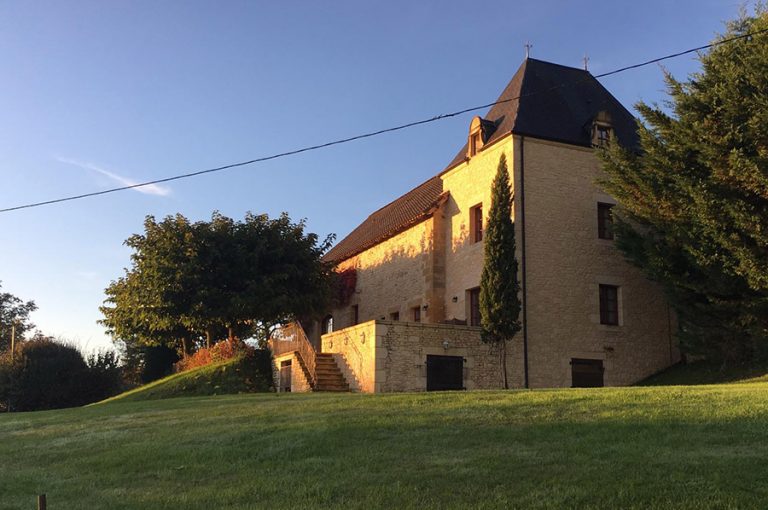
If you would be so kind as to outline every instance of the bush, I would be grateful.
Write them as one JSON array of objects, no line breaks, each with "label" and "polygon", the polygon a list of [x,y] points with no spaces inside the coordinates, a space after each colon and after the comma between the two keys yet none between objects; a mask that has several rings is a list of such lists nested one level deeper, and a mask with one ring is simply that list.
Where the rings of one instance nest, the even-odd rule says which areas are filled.
[{"label": "bush", "polygon": [[88,368],[88,376],[87,401],[90,402],[100,401],[123,391],[124,387],[122,370],[119,363],[119,358],[116,352],[111,350],[89,355],[86,361]]},{"label": "bush", "polygon": [[5,353],[0,360],[0,399],[5,410],[18,411],[29,411],[80,406],[107,397],[120,391],[120,374],[116,356],[111,353],[103,353],[90,357],[88,363],[77,348],[46,337],[37,337],[18,346],[12,359],[10,353]]},{"label": "bush", "polygon": [[123,378],[127,386],[131,387],[146,384],[169,375],[173,373],[175,363],[180,359],[176,350],[163,345],[155,346],[147,346],[137,345],[133,343],[125,342],[120,350],[120,356],[122,363]]},{"label": "bush", "polygon": [[231,342],[226,339],[215,344],[209,348],[201,348],[193,354],[181,360],[175,364],[176,372],[181,372],[209,365],[209,364],[224,361],[246,353],[252,349],[239,342]]}]

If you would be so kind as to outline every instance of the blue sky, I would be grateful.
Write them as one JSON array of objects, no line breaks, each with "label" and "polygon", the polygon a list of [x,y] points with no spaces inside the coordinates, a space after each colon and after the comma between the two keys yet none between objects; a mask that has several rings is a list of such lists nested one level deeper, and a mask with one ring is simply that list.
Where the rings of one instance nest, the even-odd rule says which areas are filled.
[{"label": "blue sky", "polygon": [[[526,40],[532,42],[532,57],[579,67],[586,52],[594,74],[709,42],[738,13],[741,2],[720,0],[579,2],[447,1],[211,2],[207,1],[1,2],[0,12],[0,208],[102,189],[250,159],[494,101],[523,60]],[[195,220],[208,218],[213,210],[241,219],[246,211],[306,218],[311,231],[343,237],[366,215],[440,171],[464,143],[471,114],[413,129],[217,174],[68,203],[0,214],[0,278],[4,290],[37,302],[40,309],[32,318],[43,332],[76,341],[85,351],[111,345],[97,321],[104,288],[129,264],[129,250],[121,244],[132,233],[140,232],[145,215],[163,216],[179,212]],[[663,101],[663,74],[657,65],[602,80],[628,108],[638,100]],[[699,68],[694,58],[684,57],[664,64],[679,78]]]}]

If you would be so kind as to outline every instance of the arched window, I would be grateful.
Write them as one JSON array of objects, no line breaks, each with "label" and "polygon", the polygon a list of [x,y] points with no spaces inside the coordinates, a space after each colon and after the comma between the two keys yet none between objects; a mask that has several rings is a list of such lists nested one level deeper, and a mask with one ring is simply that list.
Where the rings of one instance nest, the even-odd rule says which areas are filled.
[{"label": "arched window", "polygon": [[490,137],[495,128],[495,124],[478,116],[476,116],[471,120],[467,148],[467,157],[470,158],[476,154],[483,147]]},{"label": "arched window", "polygon": [[326,315],[328,316],[324,317],[321,323],[321,334],[325,334],[333,332],[333,316],[331,315]]}]

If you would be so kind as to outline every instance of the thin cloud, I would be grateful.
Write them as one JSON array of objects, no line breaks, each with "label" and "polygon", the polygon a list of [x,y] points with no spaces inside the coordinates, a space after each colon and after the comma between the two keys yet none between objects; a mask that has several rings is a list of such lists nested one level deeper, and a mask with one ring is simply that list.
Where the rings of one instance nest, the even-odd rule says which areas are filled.
[{"label": "thin cloud", "polygon": [[[84,169],[94,171],[109,178],[123,186],[132,186],[138,184],[137,182],[109,171],[91,163],[79,161],[74,159],[61,157],[54,158],[59,162],[75,166]],[[171,189],[166,187],[155,184],[148,185],[134,188],[134,191],[145,194],[160,196],[166,196],[171,193]]]}]

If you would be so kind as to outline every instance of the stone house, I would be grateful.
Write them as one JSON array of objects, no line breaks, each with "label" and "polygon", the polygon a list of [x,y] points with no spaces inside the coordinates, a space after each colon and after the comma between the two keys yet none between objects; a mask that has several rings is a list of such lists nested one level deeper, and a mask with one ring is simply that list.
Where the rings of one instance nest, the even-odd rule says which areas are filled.
[{"label": "stone house", "polygon": [[487,115],[471,119],[466,142],[443,171],[375,212],[330,250],[325,258],[335,263],[338,271],[351,276],[353,291],[347,305],[331,311],[323,321],[306,325],[306,343],[313,347],[317,359],[305,346],[305,356],[285,342],[276,363],[282,364],[284,389],[349,389],[366,392],[501,387],[501,369],[496,351],[479,340],[479,284],[483,261],[483,229],[490,206],[491,186],[501,154],[505,154],[512,179],[517,250],[520,271],[523,330],[508,344],[508,375],[511,386],[533,388],[632,384],[678,361],[680,355],[673,341],[674,316],[658,287],[627,263],[613,245],[610,210],[615,201],[595,186],[601,169],[594,147],[610,142],[637,147],[636,120],[589,72],[529,58],[524,61]]}]

